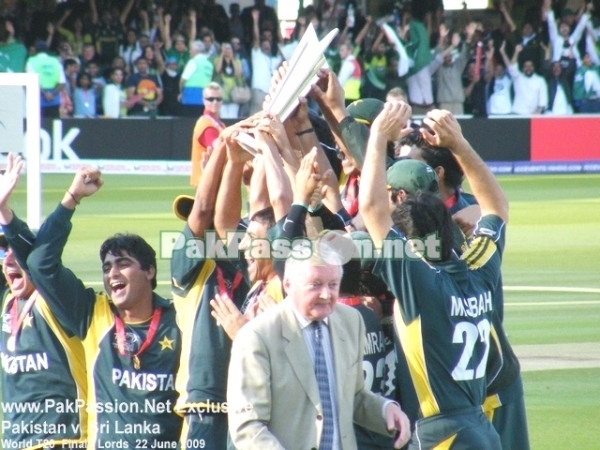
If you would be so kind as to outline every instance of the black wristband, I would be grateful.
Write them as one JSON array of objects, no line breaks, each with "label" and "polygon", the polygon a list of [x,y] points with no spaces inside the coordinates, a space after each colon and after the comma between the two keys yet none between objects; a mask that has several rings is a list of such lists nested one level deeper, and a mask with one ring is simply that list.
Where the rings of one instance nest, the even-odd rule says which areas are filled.
[{"label": "black wristband", "polygon": [[296,136],[302,136],[302,135],[314,132],[314,128],[310,128],[296,133]]}]

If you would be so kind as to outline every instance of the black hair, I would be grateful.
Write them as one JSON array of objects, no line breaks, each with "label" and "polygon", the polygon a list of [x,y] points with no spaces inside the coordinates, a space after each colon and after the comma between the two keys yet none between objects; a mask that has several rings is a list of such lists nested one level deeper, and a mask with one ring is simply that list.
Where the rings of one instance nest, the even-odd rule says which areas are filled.
[{"label": "black hair", "polygon": [[361,295],[361,262],[357,259],[352,259],[343,265],[343,274],[341,279],[339,292],[341,297],[346,296],[357,296]]},{"label": "black hair", "polygon": [[156,279],[157,273],[156,252],[143,238],[138,235],[132,234],[124,234],[118,233],[104,241],[100,248],[100,258],[103,263],[107,254],[117,256],[125,253],[137,260],[140,264],[142,270],[146,271],[153,267],[155,272],[152,282],[152,290],[156,289],[157,283]]},{"label": "black hair", "polygon": [[453,247],[452,218],[448,210],[442,201],[437,197],[428,193],[419,191],[414,194],[408,195],[404,202],[398,204],[392,214],[392,220],[401,232],[405,234],[408,239],[413,238],[425,238],[432,234],[436,234],[440,242],[441,261],[447,261],[450,259]]},{"label": "black hair", "polygon": [[411,133],[405,136],[399,141],[399,145],[402,146],[406,145],[411,147],[416,146],[421,147],[426,144],[422,135],[419,130],[413,130]]},{"label": "black hair", "polygon": [[321,144],[325,153],[336,176],[339,178],[342,170],[341,162],[337,155],[336,149],[337,145],[331,129],[325,120],[317,115],[309,112],[309,119],[314,130],[318,140]]},{"label": "black hair", "polygon": [[320,142],[325,144],[330,147],[335,147],[336,145],[335,139],[331,130],[328,124],[324,119],[313,113],[309,113],[309,119],[317,137]]},{"label": "black hair", "polygon": [[92,87],[92,79],[89,73],[85,72],[78,72],[77,75],[76,82],[77,86],[81,86],[80,83],[81,79],[85,77],[89,79],[90,85],[89,87]]},{"label": "black hair", "polygon": [[109,72],[109,76],[111,76],[118,71],[121,71],[125,76],[123,69],[118,67],[112,67],[114,68],[110,68]]},{"label": "black hair", "polygon": [[78,61],[72,58],[66,58],[63,62],[63,69],[65,70],[70,67],[79,64]]},{"label": "black hair", "polygon": [[460,187],[464,178],[464,173],[451,151],[444,147],[435,147],[424,143],[420,146],[422,159],[434,169],[440,166],[444,168],[444,185],[449,188],[456,189]]},{"label": "black hair", "polygon": [[267,227],[267,229],[272,227],[276,224],[273,207],[268,207],[254,213],[250,218],[250,221],[254,221],[258,222]]}]

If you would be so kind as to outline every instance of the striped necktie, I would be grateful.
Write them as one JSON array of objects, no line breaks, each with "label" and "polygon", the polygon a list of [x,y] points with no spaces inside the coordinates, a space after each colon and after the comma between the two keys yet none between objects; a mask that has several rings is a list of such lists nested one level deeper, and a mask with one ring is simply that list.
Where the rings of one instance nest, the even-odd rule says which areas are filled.
[{"label": "striped necktie", "polygon": [[323,429],[319,449],[322,450],[332,450],[334,433],[334,421],[332,403],[330,392],[327,366],[324,354],[322,341],[323,337],[322,324],[318,321],[314,321],[312,325],[314,333],[315,355],[315,373],[321,401],[323,414]]}]

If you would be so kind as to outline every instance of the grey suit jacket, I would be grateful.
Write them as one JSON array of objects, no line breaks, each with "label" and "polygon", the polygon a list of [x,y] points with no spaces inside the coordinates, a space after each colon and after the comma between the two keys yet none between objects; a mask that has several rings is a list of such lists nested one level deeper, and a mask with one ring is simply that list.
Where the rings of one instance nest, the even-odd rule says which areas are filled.
[{"label": "grey suit jacket", "polygon": [[[322,430],[322,408],[312,362],[298,322],[293,312],[290,298],[245,325],[237,335],[234,341],[230,361],[227,396],[229,417],[229,427],[233,442],[238,450],[255,449],[265,450],[272,449],[303,450],[318,449]],[[329,325],[335,368],[338,405],[340,439],[343,450],[357,449],[353,426],[353,421],[376,432],[388,434],[381,410],[386,400],[365,388],[362,368],[365,328],[362,318],[355,309],[338,303],[329,318]]]}]

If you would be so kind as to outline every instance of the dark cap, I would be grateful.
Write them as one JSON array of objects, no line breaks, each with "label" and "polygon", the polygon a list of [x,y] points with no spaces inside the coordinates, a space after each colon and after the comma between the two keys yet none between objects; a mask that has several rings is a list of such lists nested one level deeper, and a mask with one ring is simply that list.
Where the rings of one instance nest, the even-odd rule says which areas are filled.
[{"label": "dark cap", "polygon": [[194,202],[194,197],[187,195],[180,195],[174,200],[173,205],[173,211],[176,217],[184,221],[186,221],[192,210]]},{"label": "dark cap", "polygon": [[433,169],[428,165],[421,161],[410,159],[406,159],[395,162],[387,171],[387,183],[393,189],[398,190],[402,189],[410,195],[418,191],[422,191],[432,193],[438,193],[438,182],[437,175]]},{"label": "dark cap", "polygon": [[47,44],[46,42],[42,40],[37,40],[34,47],[36,52],[37,53],[48,52],[49,49]]},{"label": "dark cap", "polygon": [[374,120],[382,110],[385,104],[380,100],[372,98],[367,98],[354,101],[347,108],[347,112],[358,122],[370,126]]}]

